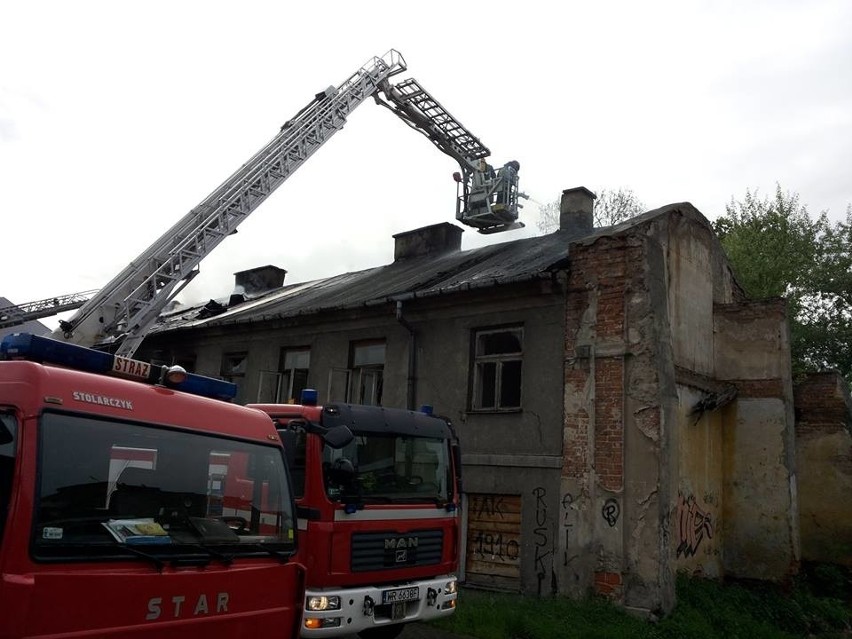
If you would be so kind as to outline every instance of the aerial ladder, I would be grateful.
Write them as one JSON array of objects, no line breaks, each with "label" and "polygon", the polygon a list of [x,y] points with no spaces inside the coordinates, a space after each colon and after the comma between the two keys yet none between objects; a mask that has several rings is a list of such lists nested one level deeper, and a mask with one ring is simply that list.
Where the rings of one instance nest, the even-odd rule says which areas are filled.
[{"label": "aerial ladder", "polygon": [[86,303],[98,290],[93,290],[63,295],[18,305],[11,305],[0,307],[0,330],[35,320],[78,309]]},{"label": "aerial ladder", "polygon": [[518,220],[518,197],[526,197],[518,191],[517,162],[509,162],[496,172],[486,161],[491,152],[412,78],[392,85],[390,79],[408,68],[401,54],[393,49],[382,56],[373,58],[337,87],[328,87],[282,126],[274,138],[107,284],[84,302],[70,318],[62,321],[52,337],[130,357],[134,353],[161,312],[199,272],[198,264],[273,192],[344,125],[348,114],[370,97],[395,112],[407,124],[423,134],[441,150],[459,163],[461,170],[453,175],[457,183],[456,219],[487,234],[523,227]]}]

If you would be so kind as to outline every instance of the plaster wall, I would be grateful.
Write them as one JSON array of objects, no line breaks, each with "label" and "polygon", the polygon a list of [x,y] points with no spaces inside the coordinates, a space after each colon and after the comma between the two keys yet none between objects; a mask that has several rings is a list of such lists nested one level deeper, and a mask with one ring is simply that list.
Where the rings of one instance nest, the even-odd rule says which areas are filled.
[{"label": "plaster wall", "polygon": [[703,233],[697,232],[694,227],[677,228],[677,236],[669,243],[668,258],[669,287],[668,298],[673,349],[675,365],[706,375],[713,374],[713,316],[714,286],[710,243]]},{"label": "plaster wall", "polygon": [[792,501],[795,495],[794,477],[782,460],[786,459],[785,434],[788,428],[785,403],[780,399],[768,398],[752,399],[744,398],[724,410],[724,440],[725,480],[723,496],[723,561],[726,574],[737,577],[771,580],[783,580],[789,575],[791,567],[799,557],[795,547],[789,517],[794,508]]},{"label": "plaster wall", "polygon": [[817,562],[836,563],[852,567],[852,464],[852,437],[845,429],[820,434],[814,433],[801,436],[797,439],[797,464],[800,469],[798,487],[802,548],[802,559]]},{"label": "plaster wall", "polygon": [[716,338],[714,343],[717,377],[734,384],[738,392],[737,400],[723,409],[723,449],[725,486],[723,496],[723,562],[726,574],[738,577],[781,581],[788,577],[799,561],[800,544],[799,537],[792,380],[790,362],[789,330],[786,319],[786,306],[783,300],[761,300],[714,306]]},{"label": "plaster wall", "polygon": [[813,373],[796,385],[796,451],[802,559],[808,561],[834,563],[852,567],[852,450],[852,402],[846,381],[837,372]]},{"label": "plaster wall", "polygon": [[673,506],[672,531],[675,547],[675,570],[711,577],[720,577],[724,574],[722,558],[724,523],[722,519],[724,486],[723,423],[721,411],[712,411],[697,416],[690,414],[692,407],[706,395],[695,389],[680,385],[678,389],[679,401],[677,462],[678,466],[677,493]]}]

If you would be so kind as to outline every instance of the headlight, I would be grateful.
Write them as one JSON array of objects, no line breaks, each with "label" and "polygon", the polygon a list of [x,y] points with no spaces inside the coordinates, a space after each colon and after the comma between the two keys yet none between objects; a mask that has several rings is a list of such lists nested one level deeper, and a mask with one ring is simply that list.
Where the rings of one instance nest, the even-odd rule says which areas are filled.
[{"label": "headlight", "polygon": [[445,594],[457,594],[457,580],[453,580],[447,582],[445,586]]},{"label": "headlight", "polygon": [[340,596],[307,596],[306,608],[311,611],[340,610]]}]

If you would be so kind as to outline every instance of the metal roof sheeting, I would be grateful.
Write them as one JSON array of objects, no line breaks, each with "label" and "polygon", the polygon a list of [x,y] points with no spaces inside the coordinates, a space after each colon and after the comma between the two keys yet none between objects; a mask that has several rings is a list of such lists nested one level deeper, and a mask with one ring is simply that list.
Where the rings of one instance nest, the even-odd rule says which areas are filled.
[{"label": "metal roof sheeting", "polygon": [[556,232],[546,236],[522,239],[469,250],[402,260],[383,266],[307,282],[287,285],[221,311],[217,309],[204,311],[205,304],[177,309],[163,314],[152,332],[183,328],[254,322],[385,303],[399,299],[426,297],[549,276],[550,271],[564,264],[567,258],[569,241],[563,233]]},{"label": "metal roof sheeting", "polygon": [[377,305],[400,300],[428,297],[540,278],[549,278],[554,270],[568,268],[569,244],[577,242],[592,242],[601,237],[621,234],[629,229],[676,212],[711,228],[707,219],[688,202],[665,206],[645,213],[612,227],[598,228],[584,237],[573,236],[564,231],[557,231],[547,235],[510,241],[473,249],[399,260],[387,265],[312,281],[288,285],[227,308],[227,303],[207,302],[215,308],[204,311],[204,304],[161,314],[153,333],[182,328],[257,322],[337,310]]}]

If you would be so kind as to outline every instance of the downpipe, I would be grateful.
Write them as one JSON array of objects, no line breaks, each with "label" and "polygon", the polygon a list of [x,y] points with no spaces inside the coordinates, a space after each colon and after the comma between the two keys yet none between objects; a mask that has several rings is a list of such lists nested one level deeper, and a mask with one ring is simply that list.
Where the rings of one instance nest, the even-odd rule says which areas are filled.
[{"label": "downpipe", "polygon": [[416,336],[414,328],[403,315],[403,302],[400,300],[396,300],[396,319],[409,333],[408,373],[407,384],[407,408],[410,410],[415,410],[416,406],[415,385],[416,373]]}]

